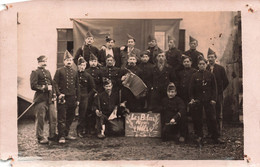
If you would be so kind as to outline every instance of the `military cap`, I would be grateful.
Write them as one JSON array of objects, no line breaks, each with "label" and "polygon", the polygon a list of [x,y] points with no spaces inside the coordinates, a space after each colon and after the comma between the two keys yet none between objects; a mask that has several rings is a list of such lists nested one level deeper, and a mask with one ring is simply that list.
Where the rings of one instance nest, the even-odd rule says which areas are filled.
[{"label": "military cap", "polygon": [[135,42],[135,38],[129,34],[127,34],[128,40],[131,39],[133,39]]},{"label": "military cap", "polygon": [[156,40],[156,39],[153,35],[149,35],[148,38],[148,42],[153,41],[151,40]]},{"label": "military cap", "polygon": [[111,56],[114,60],[114,57],[110,54],[109,53],[106,57],[106,59],[111,58]]},{"label": "military cap", "polygon": [[81,63],[86,63],[86,61],[83,57],[79,57],[78,61],[78,65],[83,64]]},{"label": "military cap", "polygon": [[113,82],[108,78],[104,77],[102,78],[103,84],[103,86],[105,86]]},{"label": "military cap", "polygon": [[196,39],[191,36],[189,36],[189,39],[190,43],[194,41],[197,41],[197,39]]},{"label": "military cap", "polygon": [[113,39],[114,43],[116,41],[109,36],[106,36],[106,37],[105,41],[108,42],[112,41]]},{"label": "military cap", "polygon": [[38,62],[42,62],[46,60],[48,58],[44,55],[42,55],[37,58]]},{"label": "military cap", "polygon": [[176,90],[176,87],[174,83],[172,82],[170,82],[167,87],[167,91],[174,90]]},{"label": "military cap", "polygon": [[171,40],[175,41],[175,38],[172,36],[168,36],[168,42]]},{"label": "military cap", "polygon": [[142,52],[140,56],[142,57],[144,55],[149,55],[150,53],[150,51],[148,50],[146,50]]},{"label": "military cap", "polygon": [[64,53],[64,60],[69,58],[73,58],[73,57],[69,52],[67,49]]},{"label": "military cap", "polygon": [[92,53],[90,53],[90,56],[89,61],[96,60],[98,60],[98,58]]},{"label": "military cap", "polygon": [[89,30],[86,34],[85,38],[92,37],[94,37]]},{"label": "military cap", "polygon": [[198,62],[199,63],[202,59],[206,64],[207,62],[207,60],[203,57],[199,57]]},{"label": "military cap", "polygon": [[209,55],[214,54],[215,56],[215,52],[210,48],[208,50],[208,54],[206,55]]}]

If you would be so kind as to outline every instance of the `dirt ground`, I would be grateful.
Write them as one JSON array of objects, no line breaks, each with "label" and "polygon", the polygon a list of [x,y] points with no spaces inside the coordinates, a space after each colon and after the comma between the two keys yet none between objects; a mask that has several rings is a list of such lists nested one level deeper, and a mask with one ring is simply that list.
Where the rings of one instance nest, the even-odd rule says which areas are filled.
[{"label": "dirt ground", "polygon": [[[83,138],[79,138],[74,141],[69,141],[65,144],[52,143],[51,145],[42,145],[38,144],[35,136],[34,121],[32,120],[21,120],[18,124],[18,154],[21,159],[25,158],[41,160],[53,160],[51,161],[60,160],[217,160],[243,160],[244,153],[243,129],[243,125],[230,125],[225,124],[223,131],[223,139],[227,142],[224,144],[213,144],[209,138],[206,142],[209,142],[202,147],[197,147],[192,141],[184,144],[179,144],[172,141],[162,142],[160,138],[145,138],[123,137],[108,137],[103,140],[98,139],[94,136]],[[78,121],[73,121],[71,134],[76,136],[75,128]],[[48,130],[47,125],[45,129],[46,137]]]}]

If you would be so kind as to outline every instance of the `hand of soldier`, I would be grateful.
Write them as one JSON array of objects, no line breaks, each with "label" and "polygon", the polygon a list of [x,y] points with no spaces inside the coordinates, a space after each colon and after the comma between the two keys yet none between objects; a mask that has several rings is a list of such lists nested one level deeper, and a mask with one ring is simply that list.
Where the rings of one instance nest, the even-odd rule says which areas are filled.
[{"label": "hand of soldier", "polygon": [[124,50],[125,48],[125,46],[122,46],[121,45],[120,50]]},{"label": "hand of soldier", "polygon": [[173,117],[170,121],[170,124],[176,124],[175,118],[174,120]]},{"label": "hand of soldier", "polygon": [[97,116],[100,117],[101,117],[102,113],[98,110],[95,111]]},{"label": "hand of soldier", "polygon": [[146,112],[149,114],[154,113],[151,111]]},{"label": "hand of soldier", "polygon": [[121,77],[121,81],[124,81],[125,80],[127,76],[125,75]]},{"label": "hand of soldier", "polygon": [[65,97],[65,95],[64,94],[60,94],[58,98],[61,99]]},{"label": "hand of soldier", "polygon": [[212,100],[209,102],[213,105],[217,104],[216,103],[216,101]]},{"label": "hand of soldier", "polygon": [[123,101],[125,102],[120,103],[120,107],[125,107],[126,109],[126,102],[128,101]]},{"label": "hand of soldier", "polygon": [[101,50],[106,50],[106,46],[102,45],[101,48]]},{"label": "hand of soldier", "polygon": [[195,100],[193,99],[188,103],[191,104],[195,103]]},{"label": "hand of soldier", "polygon": [[78,101],[76,101],[76,105],[79,106],[80,102]]},{"label": "hand of soldier", "polygon": [[51,91],[52,89],[52,85],[48,85],[48,90]]}]

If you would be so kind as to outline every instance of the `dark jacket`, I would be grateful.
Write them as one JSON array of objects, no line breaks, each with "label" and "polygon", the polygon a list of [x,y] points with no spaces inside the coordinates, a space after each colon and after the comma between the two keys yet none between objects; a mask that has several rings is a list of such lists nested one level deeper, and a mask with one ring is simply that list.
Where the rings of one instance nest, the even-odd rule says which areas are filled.
[{"label": "dark jacket", "polygon": [[112,90],[112,92],[110,96],[104,91],[96,96],[95,99],[93,107],[94,111],[98,109],[98,110],[102,111],[103,114],[109,117],[110,115],[113,111],[116,105],[117,107],[119,103],[119,98],[118,93],[117,93]]},{"label": "dark jacket", "polygon": [[194,73],[198,71],[199,70],[197,70],[193,68],[185,68],[182,70],[177,72],[176,77],[177,75],[177,82],[175,84],[177,88],[177,95],[183,99],[186,103],[189,102],[190,98],[189,100],[189,89],[191,78]]},{"label": "dark jacket", "polygon": [[190,99],[193,99],[198,100],[201,102],[207,102],[211,100],[217,101],[217,87],[215,78],[214,74],[210,73],[210,72],[206,70],[204,71],[199,71],[193,74],[191,79],[190,88],[189,95],[190,93]]},{"label": "dark jacket", "polygon": [[95,86],[94,80],[90,74],[85,71],[80,72],[78,71],[79,82],[80,88],[80,94],[81,96],[85,96],[92,92],[93,90],[94,92]]},{"label": "dark jacket", "polygon": [[[39,103],[37,102],[49,101],[50,97],[51,99],[54,93],[55,95],[55,91],[53,81],[50,72],[44,68],[39,67],[35,70],[33,70],[30,76],[30,81],[31,89],[36,91],[34,97],[34,102]],[[53,90],[50,92],[49,92],[47,87],[48,85],[52,85],[53,86]]]},{"label": "dark jacket", "polygon": [[122,70],[120,68],[113,66],[111,67],[102,67],[101,69],[101,73],[102,79],[107,78],[111,80],[113,84],[113,88],[115,89],[119,89],[120,86],[121,88],[121,82]]},{"label": "dark jacket", "polygon": [[88,62],[89,62],[90,54],[91,53],[92,53],[96,56],[98,57],[98,61],[100,59],[99,52],[99,51],[95,46],[91,45],[84,45],[84,46],[83,50],[82,47],[78,48],[78,49],[74,57],[74,59],[73,59],[75,64],[77,65],[78,61],[78,59],[80,56],[80,55]]},{"label": "dark jacket", "polygon": [[200,52],[199,51],[190,49],[190,50],[184,52],[183,54],[185,54],[187,56],[191,57],[192,61],[192,68],[198,69],[198,60],[200,57],[204,57],[204,55]]},{"label": "dark jacket", "polygon": [[176,48],[173,48],[169,49],[167,52],[166,50],[166,55],[167,63],[172,66],[173,69],[176,70],[180,70],[182,66],[182,62],[181,57],[182,54],[181,51]]},{"label": "dark jacket", "polygon": [[154,65],[148,62],[146,63],[140,62],[142,63],[138,64],[138,66],[141,70],[140,78],[141,78],[148,88],[149,90],[152,86],[152,77]]},{"label": "dark jacket", "polygon": [[78,76],[77,71],[73,70],[72,68],[66,67],[65,66],[56,70],[56,72],[54,78],[54,83],[57,94],[58,97],[60,94],[64,94],[68,96],[76,96],[78,102],[80,99],[80,93],[79,80]]},{"label": "dark jacket", "polygon": [[[113,52],[115,61],[115,66],[120,68],[121,66],[121,61],[120,52],[120,48],[118,47],[114,47],[112,48]],[[100,56],[99,62],[104,66],[106,66],[106,50],[100,50],[99,54]]]},{"label": "dark jacket", "polygon": [[147,50],[151,51],[150,52],[148,56],[150,57],[149,62],[153,64],[156,64],[157,61],[156,58],[159,53],[162,52],[162,48],[161,50],[156,44],[156,46],[152,48],[150,47],[149,46]]},{"label": "dark jacket", "polygon": [[86,72],[90,74],[93,78],[95,83],[96,89],[98,92],[102,92],[100,91],[103,90],[103,84],[102,80],[101,69],[98,67],[91,67],[87,69],[86,68]]},{"label": "dark jacket", "polygon": [[[215,76],[217,84],[217,88],[218,94],[219,95],[223,94],[224,89],[225,90],[229,83],[224,67],[220,66],[222,65],[214,64],[213,73]],[[209,64],[207,67],[208,72],[209,71],[211,71],[210,66]]]},{"label": "dark jacket", "polygon": [[140,62],[140,58],[141,60],[140,56],[140,52],[141,52],[139,49],[135,48],[129,53],[128,52],[128,46],[127,46],[122,50],[121,51],[121,68],[122,68],[126,67],[129,54],[131,54],[131,53],[136,55],[137,60],[137,64],[141,63]]}]

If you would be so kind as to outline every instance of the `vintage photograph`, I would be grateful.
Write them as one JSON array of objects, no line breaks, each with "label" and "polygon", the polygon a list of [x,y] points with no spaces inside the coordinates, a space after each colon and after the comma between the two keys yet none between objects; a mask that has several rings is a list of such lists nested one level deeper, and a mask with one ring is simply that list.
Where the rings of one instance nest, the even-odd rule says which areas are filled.
[{"label": "vintage photograph", "polygon": [[212,12],[172,12],[160,18],[146,18],[144,13],[138,17],[112,18],[108,15],[100,18],[75,18],[76,4],[69,13],[61,9],[54,15],[44,13],[35,15],[35,10],[45,8],[45,4],[29,11],[25,3],[20,7],[17,17],[19,46],[18,47],[18,115],[18,155],[21,161],[26,160],[47,160],[56,161],[69,160],[73,161],[92,160],[244,160],[244,149],[242,67],[241,16],[240,11]]}]

